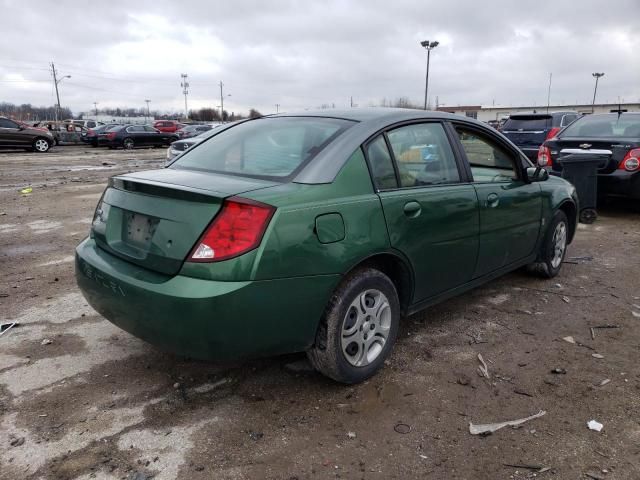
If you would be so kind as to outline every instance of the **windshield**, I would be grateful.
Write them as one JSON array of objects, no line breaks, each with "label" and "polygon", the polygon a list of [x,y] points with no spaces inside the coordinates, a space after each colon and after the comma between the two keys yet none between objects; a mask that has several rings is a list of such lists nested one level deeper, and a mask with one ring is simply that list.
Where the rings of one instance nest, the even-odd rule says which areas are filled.
[{"label": "windshield", "polygon": [[610,113],[612,114],[592,115],[586,115],[580,118],[567,127],[561,135],[561,137],[640,137],[640,114],[624,114]]},{"label": "windshield", "polygon": [[241,123],[215,135],[213,130],[205,133],[214,135],[211,139],[200,143],[197,148],[188,151],[174,162],[169,168],[180,168],[253,177],[278,179],[292,175],[353,123],[347,120],[316,117],[275,117],[262,118]]},{"label": "windshield", "polygon": [[503,131],[514,131],[523,130],[528,131],[543,130],[550,126],[552,116],[516,116],[518,117],[511,116],[505,123],[503,127]]}]

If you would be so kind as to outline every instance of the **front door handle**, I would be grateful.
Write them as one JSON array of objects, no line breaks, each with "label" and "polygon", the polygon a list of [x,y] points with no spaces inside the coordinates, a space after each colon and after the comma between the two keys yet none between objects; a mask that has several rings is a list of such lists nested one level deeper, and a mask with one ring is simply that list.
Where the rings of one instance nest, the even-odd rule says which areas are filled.
[{"label": "front door handle", "polygon": [[494,208],[498,206],[499,202],[499,198],[498,194],[494,193],[490,193],[487,197],[486,202],[486,206],[492,208]]},{"label": "front door handle", "polygon": [[416,201],[410,201],[405,204],[403,210],[406,216],[413,218],[419,216],[421,212],[421,204]]}]

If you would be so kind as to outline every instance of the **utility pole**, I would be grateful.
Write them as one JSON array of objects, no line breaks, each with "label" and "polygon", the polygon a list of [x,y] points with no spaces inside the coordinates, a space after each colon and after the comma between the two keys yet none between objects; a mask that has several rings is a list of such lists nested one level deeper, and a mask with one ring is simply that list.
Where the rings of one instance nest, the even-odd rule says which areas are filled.
[{"label": "utility pole", "polygon": [[550,100],[550,96],[552,80],[552,72],[550,72],[549,78],[548,91],[547,106],[546,110],[547,114],[549,112]]},{"label": "utility pole", "polygon": [[188,76],[187,74],[183,73],[181,75],[182,80],[181,82],[181,86],[183,89],[184,98],[185,106],[185,119],[188,119],[187,96],[189,92],[188,87],[189,89],[189,84],[187,80]]},{"label": "utility pole", "polygon": [[145,99],[145,100],[147,107],[147,120],[145,121],[149,122],[150,116],[150,112],[149,105],[151,100],[147,99]]},{"label": "utility pole", "polygon": [[97,108],[98,102],[93,102],[95,111],[96,120],[97,122],[98,110]]},{"label": "utility pole", "polygon": [[221,122],[224,122],[224,104],[223,87],[224,85],[222,81],[219,82],[220,92],[220,104],[221,102],[220,109],[220,116]]},{"label": "utility pole", "polygon": [[55,114],[55,121],[58,122],[59,118],[60,99],[59,96],[58,87],[57,72],[55,68],[55,66],[53,62],[52,61],[50,65],[51,67],[55,89],[57,102],[54,110]]},{"label": "utility pole", "polygon": [[276,108],[276,113],[279,113],[279,108],[280,104],[277,103],[275,104]]},{"label": "utility pole", "polygon": [[430,54],[431,50],[439,45],[439,41],[434,41],[430,42],[426,40],[419,43],[427,50],[427,65],[426,72],[425,87],[424,110],[427,110],[428,88],[429,76]]},{"label": "utility pole", "polygon": [[592,73],[592,76],[596,79],[592,104],[592,112],[590,113],[594,113],[595,102],[597,89],[598,83],[599,78],[604,76],[606,74],[604,73]]}]

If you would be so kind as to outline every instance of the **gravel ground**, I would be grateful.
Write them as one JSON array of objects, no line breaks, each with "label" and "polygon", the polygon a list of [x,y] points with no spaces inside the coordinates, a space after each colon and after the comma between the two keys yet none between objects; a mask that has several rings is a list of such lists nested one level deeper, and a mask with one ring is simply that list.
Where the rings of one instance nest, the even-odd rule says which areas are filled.
[{"label": "gravel ground", "polygon": [[[91,215],[110,174],[161,166],[165,150],[109,151],[78,147],[60,147],[42,155],[19,152],[0,152],[0,321],[18,321],[20,325],[0,336],[0,479],[304,479],[308,478],[387,479],[397,478],[464,479],[587,478],[640,479],[640,370],[638,366],[640,338],[640,237],[639,206],[622,201],[608,205],[594,225],[581,225],[559,278],[547,282],[517,272],[403,321],[396,349],[382,372],[361,386],[340,386],[309,370],[302,354],[231,365],[195,362],[163,353],[111,325],[86,305],[73,280],[73,247],[87,234]],[[516,427],[507,427],[488,436],[471,436],[468,425],[514,420],[542,411],[547,414]],[[479,353],[486,362],[489,378],[478,375]],[[605,425],[600,433],[588,429],[590,419]],[[33,193],[23,196],[19,189],[31,184]],[[595,330],[592,339],[590,326],[616,325]]]}]

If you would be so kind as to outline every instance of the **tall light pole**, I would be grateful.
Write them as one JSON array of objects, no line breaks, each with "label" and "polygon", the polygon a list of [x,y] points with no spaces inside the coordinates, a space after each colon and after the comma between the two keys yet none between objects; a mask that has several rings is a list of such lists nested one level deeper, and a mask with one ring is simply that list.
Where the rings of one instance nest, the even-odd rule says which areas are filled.
[{"label": "tall light pole", "polygon": [[223,88],[224,84],[221,80],[219,83],[220,91],[220,119],[223,124],[224,120],[224,97],[226,96],[228,97],[232,95],[230,94],[224,95],[223,92]]},{"label": "tall light pole", "polygon": [[604,73],[592,73],[592,76],[596,79],[592,104],[592,112],[590,113],[594,113],[594,110],[596,95],[598,83],[599,78],[604,76],[606,74]]},{"label": "tall light pole", "polygon": [[183,73],[184,74],[181,74],[182,81],[181,82],[181,86],[183,89],[184,98],[185,104],[185,119],[188,119],[187,98],[187,96],[189,92],[188,87],[189,89],[189,82],[187,81],[188,75]]},{"label": "tall light pole", "polygon": [[97,122],[98,110],[97,108],[98,102],[93,102],[95,111],[96,120]]},{"label": "tall light pole", "polygon": [[54,110],[55,114],[55,118],[56,122],[58,121],[60,105],[60,102],[58,86],[60,82],[66,78],[71,78],[71,75],[66,75],[58,79],[57,76],[58,73],[53,62],[49,65],[51,66],[52,74],[54,82],[55,89],[57,102]]},{"label": "tall light pole", "polygon": [[427,110],[428,86],[429,80],[429,76],[430,54],[431,50],[439,45],[439,41],[431,41],[426,40],[421,42],[420,41],[421,46],[425,48],[427,52],[427,62],[425,86],[424,110]]},{"label": "tall light pole", "polygon": [[150,112],[149,105],[151,100],[147,99],[145,99],[146,104],[147,108],[147,122],[149,122],[150,116]]},{"label": "tall light pole", "polygon": [[550,73],[549,76],[548,93],[547,102],[547,106],[546,110],[547,114],[549,112],[550,102],[550,97],[552,78],[552,73]]}]

